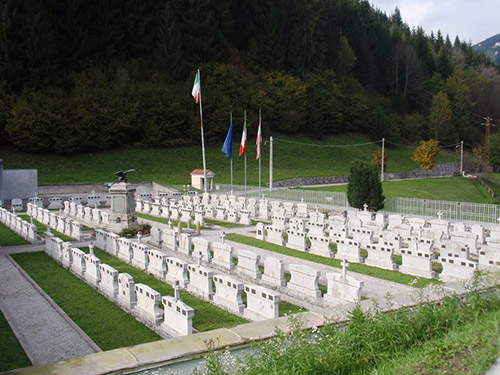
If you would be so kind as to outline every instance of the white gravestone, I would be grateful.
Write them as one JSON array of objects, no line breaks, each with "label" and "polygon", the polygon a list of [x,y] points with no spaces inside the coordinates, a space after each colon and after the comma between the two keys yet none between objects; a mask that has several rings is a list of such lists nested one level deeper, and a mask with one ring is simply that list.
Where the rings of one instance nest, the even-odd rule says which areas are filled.
[{"label": "white gravestone", "polygon": [[258,264],[261,256],[251,251],[243,250],[238,250],[238,262],[236,266],[236,272],[238,273],[254,279],[259,279],[263,276],[259,269]]},{"label": "white gravestone", "polygon": [[162,301],[164,308],[164,318],[161,327],[170,335],[174,337],[177,336],[183,336],[192,334],[192,320],[194,316],[194,309],[189,306],[179,299],[171,296],[163,296]]},{"label": "white gravestone", "polygon": [[318,281],[320,276],[320,272],[306,265],[290,264],[289,269],[291,277],[290,281],[287,283],[287,287],[288,291],[293,293],[302,299],[302,297],[321,298],[321,292],[318,287]]},{"label": "white gravestone", "polygon": [[135,283],[131,275],[127,273],[119,273],[118,278],[118,301],[121,305],[130,310],[136,306],[137,302],[137,298],[135,288]]},{"label": "white gravestone", "polygon": [[440,261],[442,265],[443,269],[440,275],[439,274],[439,279],[445,282],[465,281],[473,278],[475,272],[478,268],[478,262],[466,258],[456,257],[440,256]]},{"label": "white gravestone", "polygon": [[286,243],[286,247],[301,251],[306,251],[307,246],[306,243],[306,234],[308,234],[304,231],[301,231],[297,229],[287,229],[286,231],[288,239]]},{"label": "white gravestone", "polygon": [[214,275],[213,279],[216,290],[213,299],[214,303],[218,304],[232,312],[242,316],[245,307],[242,301],[241,295],[243,290],[244,285],[239,281],[228,276],[222,275]]},{"label": "white gravestone", "polygon": [[193,256],[207,263],[210,263],[212,258],[211,253],[210,254],[211,243],[204,238],[202,237],[195,237],[192,239],[192,243],[194,247],[193,254]]},{"label": "white gravestone", "polygon": [[285,230],[280,228],[276,228],[271,225],[266,225],[265,228],[266,228],[267,236],[267,241],[281,246],[284,246],[284,241],[283,234]]},{"label": "white gravestone", "polygon": [[147,251],[148,250],[147,246],[141,243],[133,242],[131,243],[132,253],[132,260],[131,262],[133,266],[143,270],[147,270],[148,268],[149,261]]},{"label": "white gravestone", "polygon": [[121,237],[117,239],[118,249],[117,257],[127,263],[131,263],[133,256],[132,245],[131,247],[132,241],[129,239]]},{"label": "white gravestone", "polygon": [[106,264],[99,264],[99,270],[101,278],[100,282],[98,286],[98,289],[109,298],[113,300],[115,299],[118,293],[118,271],[112,267]]},{"label": "white gravestone", "polygon": [[330,247],[330,241],[329,237],[312,234],[308,234],[307,238],[308,237],[311,244],[309,251],[310,253],[330,258],[333,257],[333,252]]},{"label": "white gravestone", "polygon": [[266,231],[264,223],[260,223],[260,222],[256,224],[256,239],[263,240],[261,241],[266,241]]},{"label": "white gravestone", "polygon": [[167,272],[165,275],[165,279],[168,283],[172,284],[176,284],[178,283],[181,287],[185,288],[189,283],[187,271],[187,262],[184,261],[176,257],[166,257]]},{"label": "white gravestone", "polygon": [[335,242],[337,246],[337,251],[335,257],[339,259],[344,259],[347,261],[357,263],[362,263],[363,259],[360,252],[360,246],[359,242],[349,239],[336,239]]},{"label": "white gravestone", "polygon": [[365,260],[365,264],[372,266],[390,270],[397,270],[398,266],[393,260],[394,248],[380,244],[369,244],[365,247],[369,255]]},{"label": "white gravestone", "polygon": [[278,318],[279,316],[279,303],[281,299],[281,295],[278,293],[257,285],[251,284],[245,285],[244,289],[247,297],[247,306],[244,312],[244,317],[253,321],[257,321]]},{"label": "white gravestone", "polygon": [[189,283],[186,289],[191,293],[201,297],[207,300],[212,300],[214,292],[213,291],[213,279],[214,271],[206,267],[199,265],[189,264],[187,267],[189,275]]},{"label": "white gravestone", "polygon": [[433,255],[432,251],[421,250],[401,249],[402,260],[402,264],[399,268],[400,272],[416,276],[427,278],[435,278],[435,273],[432,269],[432,263]]},{"label": "white gravestone", "polygon": [[166,265],[166,261],[167,255],[157,250],[151,249],[147,249],[147,254],[149,263],[148,266],[148,272],[152,274],[161,279],[163,279],[167,271]]},{"label": "white gravestone", "polygon": [[183,255],[191,256],[192,250],[192,237],[190,233],[181,233],[179,237],[179,242],[177,251],[180,253],[185,254]]},{"label": "white gravestone", "polygon": [[146,285],[141,283],[135,284],[135,291],[137,299],[137,303],[134,310],[141,318],[154,325],[158,325],[162,321],[163,313],[159,306],[161,299],[161,295],[157,291]]},{"label": "white gravestone", "polygon": [[361,301],[361,291],[364,285],[363,281],[358,280],[351,276],[340,273],[326,273],[327,285],[327,292],[324,296],[325,302],[338,303],[338,299],[353,303],[357,303]]},{"label": "white gravestone", "polygon": [[234,268],[234,264],[232,260],[234,249],[233,247],[223,242],[213,242],[211,248],[213,252],[212,264],[224,268],[222,269],[233,270]]},{"label": "white gravestone", "polygon": [[80,277],[84,278],[85,270],[85,253],[81,250],[77,248],[72,248],[70,249],[72,260],[72,264],[71,262],[70,270],[76,275]]}]

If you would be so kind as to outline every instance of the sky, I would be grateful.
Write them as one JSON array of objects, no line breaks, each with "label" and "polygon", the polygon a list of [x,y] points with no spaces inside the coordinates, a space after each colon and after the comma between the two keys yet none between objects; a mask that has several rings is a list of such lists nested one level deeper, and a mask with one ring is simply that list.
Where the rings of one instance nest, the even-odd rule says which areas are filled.
[{"label": "sky", "polygon": [[397,6],[400,10],[402,17],[410,27],[417,26],[422,26],[426,34],[430,35],[431,30],[436,34],[437,30],[441,30],[443,36],[449,35],[452,42],[454,41],[456,35],[458,35],[461,41],[472,42],[472,44],[478,43],[490,37],[500,33],[500,0],[369,0],[372,5],[390,15]]}]

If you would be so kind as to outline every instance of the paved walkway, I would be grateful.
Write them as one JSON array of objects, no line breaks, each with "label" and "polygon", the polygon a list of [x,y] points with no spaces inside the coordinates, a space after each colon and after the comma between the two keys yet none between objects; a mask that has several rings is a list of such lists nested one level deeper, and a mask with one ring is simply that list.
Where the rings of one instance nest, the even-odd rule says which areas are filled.
[{"label": "paved walkway", "polygon": [[78,357],[100,351],[97,346],[52,300],[43,290],[34,283],[31,278],[14,263],[6,253],[17,253],[29,251],[40,251],[43,247],[36,245],[29,246],[4,247],[0,249],[0,309],[9,323],[12,329],[31,362],[35,365],[50,363],[66,359]]}]

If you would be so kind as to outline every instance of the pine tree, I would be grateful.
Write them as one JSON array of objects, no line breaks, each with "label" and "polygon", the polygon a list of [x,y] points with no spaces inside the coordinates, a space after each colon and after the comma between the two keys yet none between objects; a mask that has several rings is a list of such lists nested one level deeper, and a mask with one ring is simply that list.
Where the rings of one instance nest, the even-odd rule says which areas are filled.
[{"label": "pine tree", "polygon": [[375,167],[366,162],[360,161],[355,161],[350,170],[349,180],[347,188],[347,198],[350,206],[352,207],[361,209],[366,203],[370,211],[378,211],[384,207],[384,198],[379,173]]}]

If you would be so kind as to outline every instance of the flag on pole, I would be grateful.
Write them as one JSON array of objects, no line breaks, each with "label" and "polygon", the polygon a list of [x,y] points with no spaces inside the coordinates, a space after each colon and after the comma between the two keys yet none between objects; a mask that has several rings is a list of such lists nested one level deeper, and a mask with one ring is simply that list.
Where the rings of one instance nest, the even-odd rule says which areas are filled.
[{"label": "flag on pole", "polygon": [[259,115],[259,123],[257,137],[256,141],[256,145],[257,153],[256,160],[260,159],[261,155],[261,146],[262,138],[261,123],[261,119]]},{"label": "flag on pole", "polygon": [[200,74],[199,69],[196,74],[192,90],[192,95],[194,98],[196,103],[198,103],[201,90],[200,79]]},{"label": "flag on pole", "polygon": [[246,117],[246,113],[245,115],[244,126],[242,136],[240,145],[239,156],[242,156],[247,150],[247,136]]},{"label": "flag on pole", "polygon": [[230,159],[232,158],[233,150],[232,145],[233,147],[233,127],[232,120],[230,126],[230,127],[221,150],[222,152],[226,153],[226,158]]}]

